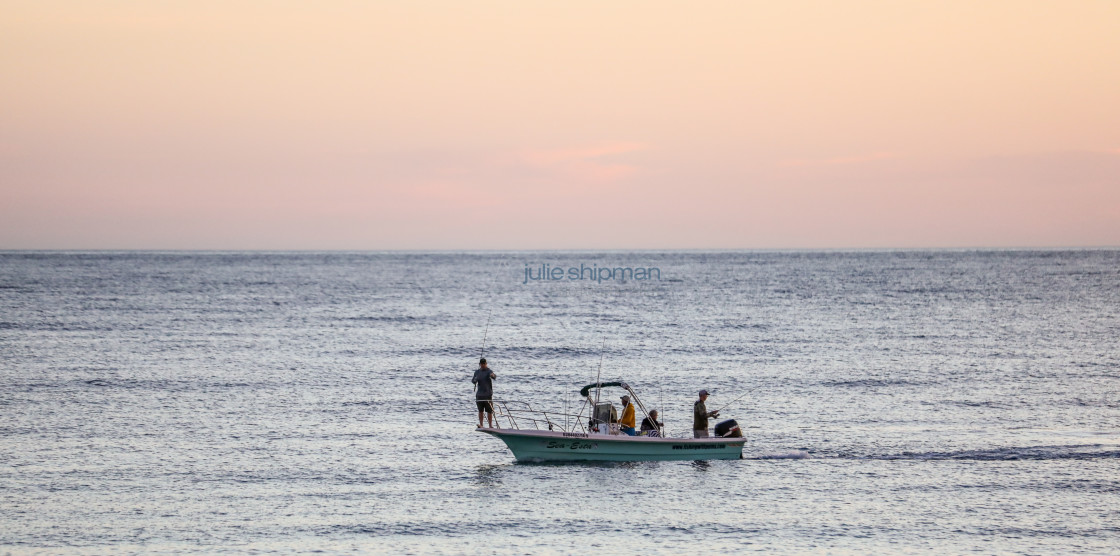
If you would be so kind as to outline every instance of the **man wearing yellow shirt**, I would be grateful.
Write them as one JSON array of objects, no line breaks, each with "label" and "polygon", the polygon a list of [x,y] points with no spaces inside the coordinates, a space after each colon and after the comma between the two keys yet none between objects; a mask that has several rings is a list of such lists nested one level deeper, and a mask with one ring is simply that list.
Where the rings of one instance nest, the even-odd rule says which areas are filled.
[{"label": "man wearing yellow shirt", "polygon": [[635,417],[635,410],[633,404],[630,403],[630,395],[625,395],[620,398],[623,404],[623,408],[622,415],[619,421],[620,431],[631,436],[636,436],[637,434],[635,427],[636,422]]}]

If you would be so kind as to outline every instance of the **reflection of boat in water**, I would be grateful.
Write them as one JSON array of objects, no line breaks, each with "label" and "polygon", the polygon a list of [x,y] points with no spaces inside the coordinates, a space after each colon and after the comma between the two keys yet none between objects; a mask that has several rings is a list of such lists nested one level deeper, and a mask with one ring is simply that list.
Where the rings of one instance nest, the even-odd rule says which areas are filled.
[{"label": "reflection of boat in water", "polygon": [[[716,426],[717,435],[709,438],[665,438],[660,430],[646,431],[636,437],[620,432],[615,405],[608,401],[597,401],[601,388],[618,387],[628,392],[635,407],[648,417],[648,411],[630,386],[622,382],[588,384],[579,392],[583,400],[579,413],[574,414],[539,410],[524,402],[494,400],[495,416],[500,424],[504,420],[508,428],[480,428],[476,430],[503,439],[518,461],[625,461],[739,459],[746,440],[733,420],[723,421]],[[596,389],[596,397],[592,398],[591,389]]]}]

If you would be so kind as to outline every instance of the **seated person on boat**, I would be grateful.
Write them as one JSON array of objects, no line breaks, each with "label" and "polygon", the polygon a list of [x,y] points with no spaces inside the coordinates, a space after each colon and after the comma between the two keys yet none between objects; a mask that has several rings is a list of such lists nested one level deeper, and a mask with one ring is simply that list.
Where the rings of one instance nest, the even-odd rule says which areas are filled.
[{"label": "seated person on boat", "polygon": [[662,422],[657,422],[658,411],[655,409],[650,411],[647,417],[642,420],[640,431],[641,429],[641,434],[651,437],[661,437],[660,429],[664,426]]}]

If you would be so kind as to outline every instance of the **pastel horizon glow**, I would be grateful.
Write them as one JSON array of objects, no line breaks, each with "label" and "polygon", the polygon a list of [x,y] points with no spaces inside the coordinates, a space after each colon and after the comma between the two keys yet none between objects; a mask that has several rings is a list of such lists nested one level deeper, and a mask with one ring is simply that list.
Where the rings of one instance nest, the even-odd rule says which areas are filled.
[{"label": "pastel horizon glow", "polygon": [[1120,246],[1120,2],[1063,2],[533,2],[64,2],[2,2],[0,45],[0,249],[577,249],[983,247]]}]

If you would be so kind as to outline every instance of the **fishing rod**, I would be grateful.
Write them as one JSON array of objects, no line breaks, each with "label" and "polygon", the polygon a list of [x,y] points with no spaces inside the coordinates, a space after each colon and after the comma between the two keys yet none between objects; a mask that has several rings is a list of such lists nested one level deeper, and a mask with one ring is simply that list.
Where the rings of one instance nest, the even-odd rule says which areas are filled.
[{"label": "fishing rod", "polygon": [[[491,321],[493,308],[494,288],[496,282],[492,281],[491,284],[489,296],[491,305],[488,311],[488,315],[486,324],[484,328],[484,334],[480,350],[480,369],[481,367],[481,360],[483,360],[485,355],[486,340],[488,333],[488,328]],[[490,416],[494,415],[494,409],[493,400],[490,403]],[[507,262],[503,255],[501,267],[505,269]],[[476,382],[474,385],[474,390],[477,394],[478,385]],[[480,418],[480,426],[481,424],[481,416]]]},{"label": "fishing rod", "polygon": [[599,404],[601,389],[601,371],[605,346],[605,335],[601,347],[600,355],[601,355],[597,376],[596,381],[597,390],[596,388],[596,398],[595,402],[596,406]]},{"label": "fishing rod", "polygon": [[751,392],[749,391],[746,392],[730,402],[726,404],[718,409],[714,410],[713,413],[718,412],[733,404]]},{"label": "fishing rod", "polygon": [[[492,306],[488,313],[488,318],[484,330],[484,334],[481,347],[480,360],[480,370],[481,368],[481,361],[484,357],[485,351],[486,339],[488,332],[488,328],[492,314]],[[493,411],[494,407],[492,401],[490,401],[490,407],[491,411],[489,413],[490,418],[493,419]],[[478,384],[477,382],[473,384],[473,390],[477,396]],[[482,410],[480,410],[480,427],[481,425],[481,418]]]},{"label": "fishing rod", "polygon": [[664,426],[665,419],[663,413],[666,409],[664,404],[663,389],[662,384],[659,378],[658,384],[661,409],[658,411],[662,411],[662,425],[660,426],[657,425],[656,421],[653,423],[655,427],[659,429],[658,433],[664,436],[668,433]]},{"label": "fishing rod", "polygon": [[488,317],[484,331],[484,335],[483,337],[481,350],[480,359],[484,357],[485,352],[486,336],[487,338],[488,328],[490,322],[492,314],[492,306],[488,313]]}]

